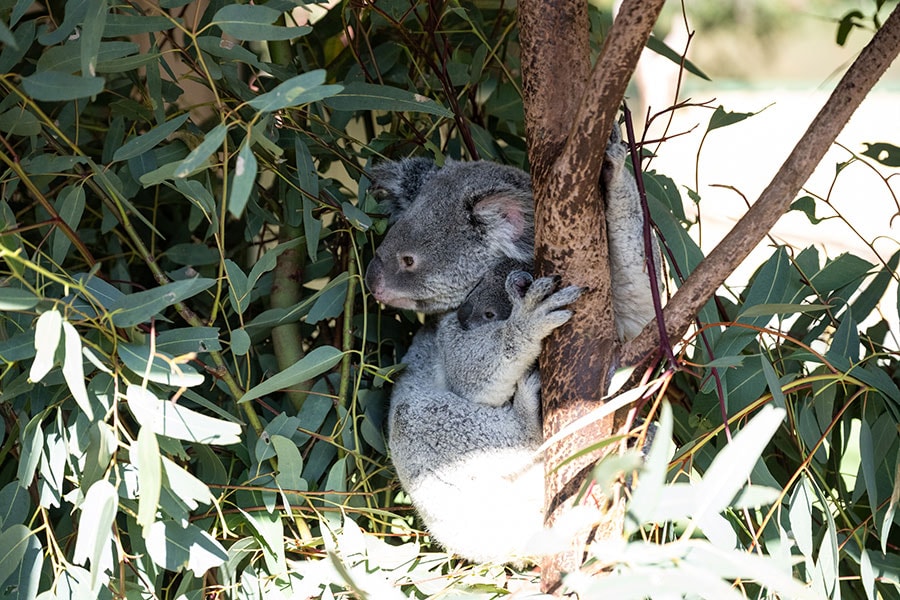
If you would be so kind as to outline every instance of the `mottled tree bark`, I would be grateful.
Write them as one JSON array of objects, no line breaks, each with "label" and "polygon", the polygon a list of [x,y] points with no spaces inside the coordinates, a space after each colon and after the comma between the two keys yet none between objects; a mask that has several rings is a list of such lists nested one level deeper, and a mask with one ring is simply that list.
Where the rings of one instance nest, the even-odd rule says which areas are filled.
[{"label": "mottled tree bark", "polygon": [[[626,86],[664,0],[625,0],[606,40],[600,56],[590,74],[587,7],[583,0],[524,0],[519,2],[519,15],[526,128],[535,204],[535,265],[538,275],[560,274],[566,283],[584,286],[586,291],[574,307],[578,317],[547,340],[541,360],[544,426],[545,437],[549,437],[574,420],[590,412],[605,395],[609,373],[617,349],[613,317],[605,221],[598,183],[607,138]],[[545,456],[547,479],[545,500],[550,524],[578,484],[578,472],[595,457],[587,457],[558,469],[560,462],[585,445],[584,440],[601,439],[614,433],[612,417],[582,431],[578,439],[564,439],[549,449]],[[580,560],[578,540],[570,551],[543,563],[543,586],[554,590],[562,572],[576,568]]]},{"label": "mottled tree bark", "polygon": [[[539,274],[561,274],[566,282],[585,286],[587,291],[574,307],[577,317],[547,340],[541,359],[545,437],[550,437],[566,425],[594,409],[605,393],[612,367],[637,363],[656,353],[659,337],[655,322],[648,325],[639,337],[622,347],[615,344],[605,223],[597,185],[606,139],[627,84],[664,0],[625,0],[589,77],[586,5],[582,0],[519,0],[519,16],[526,129],[535,201],[535,237],[536,269]],[[687,280],[665,309],[667,331],[672,339],[679,339],[725,279],[752,250],[784,212],[857,107],[900,51],[900,10],[898,6],[856,60],[799,143],[753,207]],[[594,456],[554,471],[560,462],[588,444],[613,433],[613,418],[581,431],[576,439],[562,440],[546,452],[548,522],[552,523],[558,509],[577,487],[579,474]],[[561,574],[578,566],[580,557],[574,550],[543,563],[543,589],[556,590]],[[612,535],[619,529],[620,506],[601,534]]]}]

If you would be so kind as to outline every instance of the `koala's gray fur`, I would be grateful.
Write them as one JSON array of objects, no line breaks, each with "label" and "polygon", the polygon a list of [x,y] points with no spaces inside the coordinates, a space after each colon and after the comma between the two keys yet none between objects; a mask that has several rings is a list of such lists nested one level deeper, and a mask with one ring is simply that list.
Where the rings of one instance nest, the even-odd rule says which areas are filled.
[{"label": "koala's gray fur", "polygon": [[[449,313],[440,320],[437,332],[437,338],[440,357],[437,373],[438,384],[472,402],[494,406],[503,406],[512,397],[518,383],[531,369],[540,354],[542,340],[554,330],[572,317],[571,311],[562,309],[579,297],[581,290],[573,285],[554,293],[559,278],[542,278],[533,282],[530,274],[521,270],[507,273],[503,294],[510,309],[506,319],[482,323],[476,327],[466,327],[456,313]],[[483,285],[479,284],[472,293],[477,295]],[[493,294],[494,284],[486,286]],[[474,300],[481,306],[482,298]]]},{"label": "koala's gray fur", "polygon": [[[456,312],[460,326],[465,330],[472,329],[491,322],[506,320],[511,314],[513,303],[507,287],[510,283],[514,286],[516,294],[521,299],[534,279],[530,273],[531,264],[513,259],[505,259],[483,276],[479,282]],[[518,273],[511,283],[507,278],[512,273]]]},{"label": "koala's gray fur", "polygon": [[[528,175],[514,168],[481,161],[467,163],[448,161],[441,169],[419,158],[381,164],[371,171],[375,187],[388,195],[386,205],[392,225],[367,270],[366,281],[375,298],[383,303],[435,315],[415,336],[404,361],[408,366],[395,382],[388,419],[388,445],[399,478],[433,537],[449,551],[478,562],[519,562],[524,558],[526,542],[543,527],[543,466],[533,458],[541,441],[539,379],[531,369],[543,338],[572,315],[561,308],[578,297],[578,288],[566,288],[556,293],[553,279],[537,279],[523,295],[521,281],[502,275],[530,263],[533,251],[533,203]],[[624,149],[614,131],[604,168],[617,326],[620,336],[637,331],[653,314],[644,260],[641,213],[634,182],[624,165]],[[462,325],[457,311],[482,280],[497,300],[496,283],[503,280],[507,306],[492,319],[470,313]]]}]

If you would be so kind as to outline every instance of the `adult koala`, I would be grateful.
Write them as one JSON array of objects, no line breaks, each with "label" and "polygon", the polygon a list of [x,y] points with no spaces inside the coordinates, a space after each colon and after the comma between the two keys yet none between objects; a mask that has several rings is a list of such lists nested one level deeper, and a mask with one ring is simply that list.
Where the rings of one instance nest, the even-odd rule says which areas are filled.
[{"label": "adult koala", "polygon": [[[561,297],[546,279],[535,281],[537,286],[524,303],[516,286],[508,286],[509,302],[517,306],[506,323],[469,329],[456,327],[453,337],[438,334],[458,316],[454,312],[486,275],[496,279],[504,263],[529,265],[533,255],[533,202],[528,175],[517,169],[484,161],[466,162],[449,161],[441,168],[421,158],[379,164],[371,171],[375,187],[384,193],[391,226],[366,272],[366,283],[377,300],[389,305],[435,315],[418,331],[403,361],[408,365],[394,385],[388,419],[388,440],[392,459],[401,482],[433,537],[449,551],[478,562],[521,562],[528,540],[543,527],[543,469],[533,455],[541,440],[539,414],[539,378],[528,375],[545,336],[566,319],[556,314],[578,294]],[[626,272],[612,275],[627,284],[613,292],[618,324],[620,312],[644,324],[653,315],[643,257],[642,218],[634,180],[624,165],[625,152],[614,129],[603,168],[608,206],[610,241],[613,268],[623,264]],[[513,400],[475,394],[477,401],[466,396],[456,383],[447,381],[443,360],[448,357],[489,356],[503,352],[508,375],[518,382]],[[467,380],[493,382],[492,366],[486,360],[481,377],[469,370]],[[440,344],[460,344],[450,354]],[[498,328],[504,335],[486,335]],[[471,370],[481,366],[472,360]]]},{"label": "adult koala", "polygon": [[[539,382],[536,376],[522,380],[511,404],[509,396],[479,403],[449,390],[438,331],[442,320],[457,320],[455,311],[485,274],[507,258],[530,262],[533,249],[533,206],[528,175],[514,168],[487,162],[447,162],[442,169],[420,158],[380,164],[371,171],[375,185],[386,193],[391,226],[366,272],[366,283],[377,300],[395,307],[413,309],[433,315],[415,336],[404,361],[407,366],[394,385],[388,421],[388,443],[399,478],[432,536],[448,550],[476,562],[520,561],[527,540],[543,526],[543,468],[532,456],[541,442]],[[538,344],[512,345],[509,361],[525,375],[536,356],[544,328],[528,333]],[[478,328],[463,338],[468,348],[489,356],[493,338]],[[554,310],[543,306],[553,290],[529,302],[522,314]],[[539,327],[540,319],[522,318],[525,327]],[[489,382],[494,373],[485,372],[480,380]],[[468,352],[461,350],[450,356],[466,356]]]}]

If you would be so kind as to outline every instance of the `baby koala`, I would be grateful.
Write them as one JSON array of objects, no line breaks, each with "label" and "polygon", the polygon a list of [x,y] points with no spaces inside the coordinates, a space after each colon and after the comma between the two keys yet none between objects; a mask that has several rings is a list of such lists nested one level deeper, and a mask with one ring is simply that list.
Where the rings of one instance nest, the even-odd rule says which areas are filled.
[{"label": "baby koala", "polygon": [[580,296],[582,289],[572,285],[558,290],[559,277],[547,277],[536,280],[525,269],[530,265],[510,259],[502,262],[483,278],[456,312],[445,315],[438,325],[437,335],[441,368],[437,369],[438,383],[448,390],[473,402],[501,407],[512,398],[518,385],[531,372],[541,350],[541,341],[555,329],[570,319],[573,312],[564,308]]}]

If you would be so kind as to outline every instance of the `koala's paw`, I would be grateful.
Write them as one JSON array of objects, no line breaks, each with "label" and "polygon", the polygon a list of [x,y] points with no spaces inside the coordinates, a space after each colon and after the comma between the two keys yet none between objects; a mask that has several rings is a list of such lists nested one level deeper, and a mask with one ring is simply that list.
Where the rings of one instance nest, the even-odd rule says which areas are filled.
[{"label": "koala's paw", "polygon": [[602,180],[607,184],[620,175],[625,167],[625,161],[628,151],[627,145],[623,143],[618,123],[613,125],[611,136],[608,141],[601,171]]},{"label": "koala's paw", "polygon": [[516,390],[513,401],[514,406],[518,407],[520,413],[526,415],[530,418],[536,419],[539,427],[540,399],[540,394],[541,384],[539,372],[535,369],[518,381]]},{"label": "koala's paw", "polygon": [[560,280],[559,276],[542,278],[535,280],[521,299],[513,298],[514,308],[511,318],[523,331],[526,336],[539,340],[547,336],[556,328],[568,321],[572,317],[572,312],[563,308],[577,300],[583,290],[576,286],[568,286],[556,292]]}]

